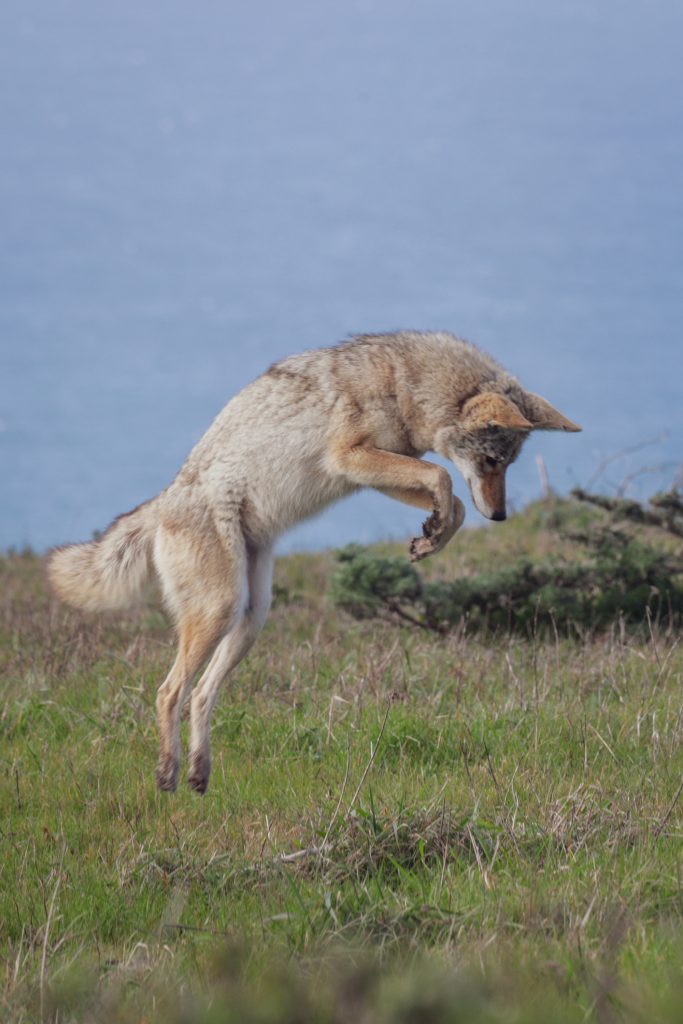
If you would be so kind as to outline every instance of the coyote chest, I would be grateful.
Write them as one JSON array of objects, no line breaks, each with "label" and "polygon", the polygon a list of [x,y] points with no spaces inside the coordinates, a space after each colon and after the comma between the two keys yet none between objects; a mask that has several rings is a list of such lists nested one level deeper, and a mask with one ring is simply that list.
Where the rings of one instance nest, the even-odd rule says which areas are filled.
[{"label": "coyote chest", "polygon": [[288,528],[362,487],[340,471],[335,458],[336,448],[361,444],[372,438],[373,444],[389,452],[414,455],[394,396],[370,396],[362,402],[345,392],[337,393],[321,388],[313,392],[298,387],[292,392],[280,376],[272,380],[266,375],[237,396],[224,410],[189,458],[180,478],[190,470],[193,479],[200,477],[208,503],[224,516],[228,506],[240,506],[245,530],[251,539],[271,541]]}]

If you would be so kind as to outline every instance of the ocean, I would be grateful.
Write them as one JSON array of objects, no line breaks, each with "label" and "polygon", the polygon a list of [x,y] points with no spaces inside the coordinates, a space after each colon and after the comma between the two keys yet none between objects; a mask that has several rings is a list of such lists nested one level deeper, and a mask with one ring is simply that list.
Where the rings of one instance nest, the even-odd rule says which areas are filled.
[{"label": "ocean", "polygon": [[[0,16],[0,550],[82,540],[169,483],[189,450],[228,399],[277,358],[359,333],[400,328],[447,329],[478,344],[585,429],[581,435],[534,434],[508,475],[510,504],[517,509],[541,493],[536,457],[543,456],[551,484],[560,494],[578,484],[643,496],[680,478],[683,429],[683,7],[679,2],[495,0],[477,5],[456,0],[326,2],[258,0],[104,4],[98,0],[4,0]],[[421,512],[365,491],[284,536],[281,551],[413,535]],[[465,485],[454,470],[455,491],[465,498]],[[482,521],[468,501],[468,523]]]}]

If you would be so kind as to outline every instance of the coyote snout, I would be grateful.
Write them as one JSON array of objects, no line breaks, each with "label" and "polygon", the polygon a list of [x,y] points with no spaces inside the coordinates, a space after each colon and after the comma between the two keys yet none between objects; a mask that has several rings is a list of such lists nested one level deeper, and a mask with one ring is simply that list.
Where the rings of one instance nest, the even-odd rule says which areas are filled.
[{"label": "coyote snout", "polygon": [[531,430],[580,430],[543,399],[529,392],[481,351],[447,333],[402,333],[359,337],[341,346],[304,353],[276,364],[229,402],[188,457],[173,483],[155,498],[117,519],[97,541],[54,550],[48,564],[49,579],[58,595],[71,604],[91,611],[128,606],[141,593],[148,577],[154,573],[178,634],[177,658],[158,692],[157,711],[160,743],[157,782],[164,791],[176,789],[180,762],[180,715],[190,694],[190,785],[198,794],[206,791],[211,767],[209,720],[223,680],[245,656],[263,627],[270,607],[274,541],[284,530],[358,488],[371,487],[428,513],[420,535],[410,543],[410,558],[417,561],[441,550],[462,525],[465,512],[446,469],[421,458],[431,450],[451,460],[463,472],[476,507],[487,519],[505,520],[505,474]]},{"label": "coyote snout", "polygon": [[470,463],[463,460],[458,460],[461,471],[466,481],[473,502],[478,511],[485,517],[494,521],[503,521],[507,518],[505,480],[506,466],[487,456],[483,463]]}]

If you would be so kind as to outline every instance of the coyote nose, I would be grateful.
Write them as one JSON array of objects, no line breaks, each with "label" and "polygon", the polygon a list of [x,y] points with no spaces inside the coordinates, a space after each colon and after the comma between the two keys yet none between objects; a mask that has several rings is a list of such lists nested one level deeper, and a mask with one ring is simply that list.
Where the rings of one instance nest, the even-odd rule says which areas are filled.
[{"label": "coyote nose", "polygon": [[502,521],[506,520],[506,511],[505,510],[501,511],[495,511],[491,517],[492,521]]}]

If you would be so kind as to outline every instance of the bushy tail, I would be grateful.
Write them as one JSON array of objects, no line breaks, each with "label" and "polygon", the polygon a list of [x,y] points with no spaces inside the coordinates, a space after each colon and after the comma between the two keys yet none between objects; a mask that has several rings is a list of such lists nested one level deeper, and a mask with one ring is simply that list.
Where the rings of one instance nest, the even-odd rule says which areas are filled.
[{"label": "bushy tail", "polygon": [[49,556],[47,567],[48,578],[53,590],[61,599],[72,606],[90,611],[126,608],[132,604],[140,595],[153,569],[152,558],[152,546],[156,524],[155,500],[139,506],[131,512],[118,517],[100,538],[92,542],[76,544],[54,549]]}]

